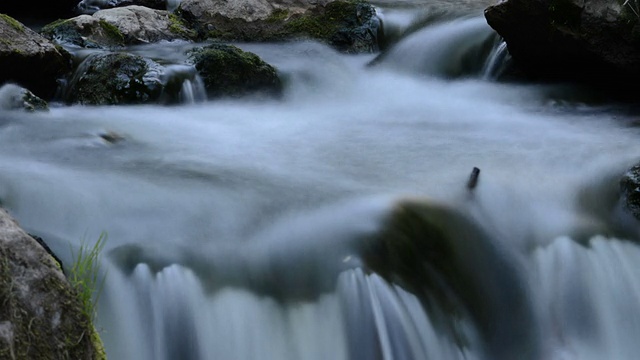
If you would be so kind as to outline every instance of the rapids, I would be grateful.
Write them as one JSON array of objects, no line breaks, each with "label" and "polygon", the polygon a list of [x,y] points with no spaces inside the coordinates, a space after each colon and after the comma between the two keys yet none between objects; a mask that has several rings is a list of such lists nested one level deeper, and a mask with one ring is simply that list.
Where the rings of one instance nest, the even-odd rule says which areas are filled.
[{"label": "rapids", "polygon": [[[70,249],[108,234],[101,265],[106,279],[99,303],[98,325],[110,359],[128,360],[265,359],[479,359],[635,359],[640,350],[640,256],[638,223],[619,206],[616,180],[639,158],[640,146],[637,110],[600,92],[568,84],[519,84],[494,81],[493,73],[507,57],[475,2],[433,21],[423,21],[430,8],[416,1],[379,3],[386,26],[399,36],[381,55],[344,55],[312,40],[278,44],[236,44],[275,65],[288,83],[282,99],[237,99],[204,101],[198,79],[188,78],[182,86],[182,104],[96,107],[53,104],[47,113],[0,112],[0,203],[30,232],[44,238],[66,263],[71,261]],[[127,49],[169,65],[182,74],[186,43],[164,43]],[[481,170],[477,187],[471,192],[464,187],[474,166]]]}]

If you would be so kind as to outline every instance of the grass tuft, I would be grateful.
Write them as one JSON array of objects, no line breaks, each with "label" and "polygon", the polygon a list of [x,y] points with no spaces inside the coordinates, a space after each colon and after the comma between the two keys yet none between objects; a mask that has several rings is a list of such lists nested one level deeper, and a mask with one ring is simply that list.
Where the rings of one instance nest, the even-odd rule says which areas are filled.
[{"label": "grass tuft", "polygon": [[100,276],[100,259],[101,253],[107,239],[107,235],[103,232],[92,246],[89,245],[83,240],[77,253],[72,250],[73,264],[70,272],[69,279],[72,286],[76,289],[83,306],[83,310],[88,319],[93,322],[96,318],[97,312],[96,306],[103,288],[105,278]]}]

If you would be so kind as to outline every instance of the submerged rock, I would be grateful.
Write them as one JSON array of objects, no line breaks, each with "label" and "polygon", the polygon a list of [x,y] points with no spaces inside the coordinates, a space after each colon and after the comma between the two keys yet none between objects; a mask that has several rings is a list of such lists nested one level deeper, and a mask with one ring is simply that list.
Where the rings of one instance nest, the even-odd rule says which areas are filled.
[{"label": "submerged rock", "polygon": [[378,50],[378,35],[381,31],[381,24],[372,5],[362,1],[294,1],[278,0],[274,1],[258,0],[225,1],[215,0],[183,0],[177,12],[197,32],[200,39],[214,39],[228,41],[278,41],[303,38],[308,38],[325,42],[341,51],[349,53],[372,52]]},{"label": "submerged rock", "polygon": [[11,82],[26,87],[38,96],[48,100],[52,98],[58,86],[57,80],[68,74],[72,68],[71,55],[65,50],[8,16],[0,14],[0,84]]},{"label": "submerged rock", "polygon": [[589,0],[506,0],[489,7],[485,11],[486,20],[505,40],[516,64],[530,76],[537,78],[550,79],[610,82],[640,78],[640,9],[637,2],[631,1]]},{"label": "submerged rock", "polygon": [[124,53],[97,53],[89,56],[80,65],[76,73],[70,82],[65,95],[65,100],[70,103],[77,103],[87,105],[106,105],[151,103],[156,101],[161,97],[163,85],[160,77],[163,71],[162,66],[151,60],[135,55]]},{"label": "submerged rock", "polygon": [[68,282],[54,258],[35,240],[22,230],[6,211],[0,209],[0,305],[0,359],[107,359],[101,342],[76,292]]},{"label": "submerged rock", "polygon": [[81,15],[70,19],[60,20],[43,27],[41,33],[48,38],[59,42],[84,47],[94,48],[120,46],[158,42],[164,40],[168,41],[175,40],[188,40],[194,37],[195,33],[187,28],[180,18],[173,14],[163,10],[156,10],[140,6],[129,6],[125,7],[98,11],[91,15]]},{"label": "submerged rock", "polygon": [[525,278],[515,255],[502,246],[500,240],[491,238],[481,226],[476,224],[460,210],[420,200],[406,200],[397,204],[395,210],[389,215],[381,232],[366,241],[362,256],[367,268],[419,297],[427,310],[438,309],[429,313],[433,322],[442,327],[442,331],[454,337],[463,346],[469,342],[465,337],[469,329],[461,327],[462,319],[471,318],[479,333],[488,345],[486,359],[538,359],[541,345],[530,295],[528,291]]},{"label": "submerged rock", "polygon": [[47,102],[38,97],[28,90],[17,85],[13,84],[4,84],[0,89],[0,109],[5,110],[24,110],[29,112],[40,111],[48,111],[48,106]]},{"label": "submerged rock", "polygon": [[243,51],[235,46],[223,44],[214,44],[192,50],[189,55],[192,62],[203,80],[209,98],[226,97],[235,97],[250,94],[260,94],[279,95],[282,91],[282,84],[275,68],[265,62],[253,53]]}]

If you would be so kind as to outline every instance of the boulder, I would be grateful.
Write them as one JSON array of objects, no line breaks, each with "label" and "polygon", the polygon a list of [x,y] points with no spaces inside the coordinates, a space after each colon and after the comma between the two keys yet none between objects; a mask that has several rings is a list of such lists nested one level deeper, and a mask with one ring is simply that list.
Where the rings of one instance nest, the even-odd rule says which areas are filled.
[{"label": "boulder", "polygon": [[373,6],[367,2],[343,0],[327,1],[278,0],[274,1],[260,0],[240,0],[236,1],[210,0],[183,0],[176,12],[180,16],[197,31],[200,39],[213,39],[227,41],[278,41],[305,38],[315,39],[327,43],[344,52],[350,53],[371,52],[378,50],[378,41],[381,24]]},{"label": "boulder", "polygon": [[253,53],[243,51],[235,46],[223,44],[213,44],[208,46],[194,49],[190,52],[189,57],[203,80],[209,98],[230,97],[236,97],[251,94],[260,94],[279,95],[282,91],[282,84],[275,68],[265,62]]},{"label": "boulder", "polygon": [[26,89],[14,84],[4,84],[0,89],[0,110],[24,110],[29,112],[40,111],[48,111],[48,106],[47,102],[36,96],[33,93]]},{"label": "boulder", "polygon": [[59,20],[43,27],[41,34],[59,43],[91,48],[109,47],[151,43],[166,40],[188,40],[196,35],[183,24],[182,20],[173,14],[163,10],[156,10],[140,6],[128,6],[124,7],[97,11],[92,15],[82,15],[69,19]]},{"label": "boulder", "polygon": [[161,78],[163,67],[154,61],[135,55],[124,53],[95,53],[90,55],[79,65],[78,69],[69,84],[64,97],[66,102],[90,105],[139,104],[156,102],[162,94],[163,82]]},{"label": "boulder", "polygon": [[505,0],[485,9],[485,17],[489,25],[504,39],[515,62],[525,73],[534,78],[556,80],[577,80],[597,83],[636,80],[640,77],[640,9],[637,1],[585,0]]},{"label": "boulder", "polygon": [[6,211],[0,209],[0,305],[0,359],[107,359],[96,331],[76,291],[69,283],[54,258],[35,240],[22,230]]},{"label": "boulder", "polygon": [[46,99],[52,99],[58,86],[57,80],[68,74],[72,68],[71,55],[66,51],[9,16],[0,14],[0,84],[11,82],[16,83],[27,88],[40,97]]},{"label": "boulder", "polygon": [[622,178],[620,182],[620,189],[622,194],[623,202],[627,210],[631,212],[636,219],[640,220],[640,165],[636,165],[627,171]]},{"label": "boulder", "polygon": [[85,14],[92,14],[100,10],[135,5],[142,6],[153,9],[163,10],[167,10],[167,0],[81,0],[76,7],[76,11]]}]

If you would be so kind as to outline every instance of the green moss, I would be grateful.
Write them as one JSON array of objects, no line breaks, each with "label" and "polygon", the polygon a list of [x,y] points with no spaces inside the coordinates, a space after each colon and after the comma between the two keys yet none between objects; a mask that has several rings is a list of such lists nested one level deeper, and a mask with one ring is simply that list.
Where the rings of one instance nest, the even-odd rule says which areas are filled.
[{"label": "green moss", "polygon": [[353,21],[348,20],[356,17],[358,4],[364,3],[360,1],[335,1],[328,4],[322,13],[314,13],[304,14],[293,18],[285,24],[285,31],[290,34],[305,35],[316,39],[327,40],[337,32],[341,28],[349,25]]},{"label": "green moss", "polygon": [[40,33],[43,34],[48,34],[52,33],[58,28],[61,26],[70,24],[72,22],[68,19],[59,19],[47,25],[46,25],[41,29]]},{"label": "green moss", "polygon": [[266,22],[271,23],[276,23],[285,21],[289,16],[289,14],[288,10],[284,9],[275,9],[271,14],[266,20]]},{"label": "green moss", "polygon": [[4,14],[0,14],[0,19],[4,20],[5,22],[18,31],[23,32],[24,32],[25,27],[19,22],[13,18],[9,16]]},{"label": "green moss", "polygon": [[102,29],[110,40],[114,41],[114,42],[119,44],[123,44],[125,40],[124,36],[119,29],[115,26],[101,19],[99,22],[99,24]]},{"label": "green moss", "polygon": [[170,13],[168,17],[170,23],[169,30],[173,33],[187,39],[195,39],[197,35],[195,31],[189,29],[184,21],[178,16],[174,14]]}]

